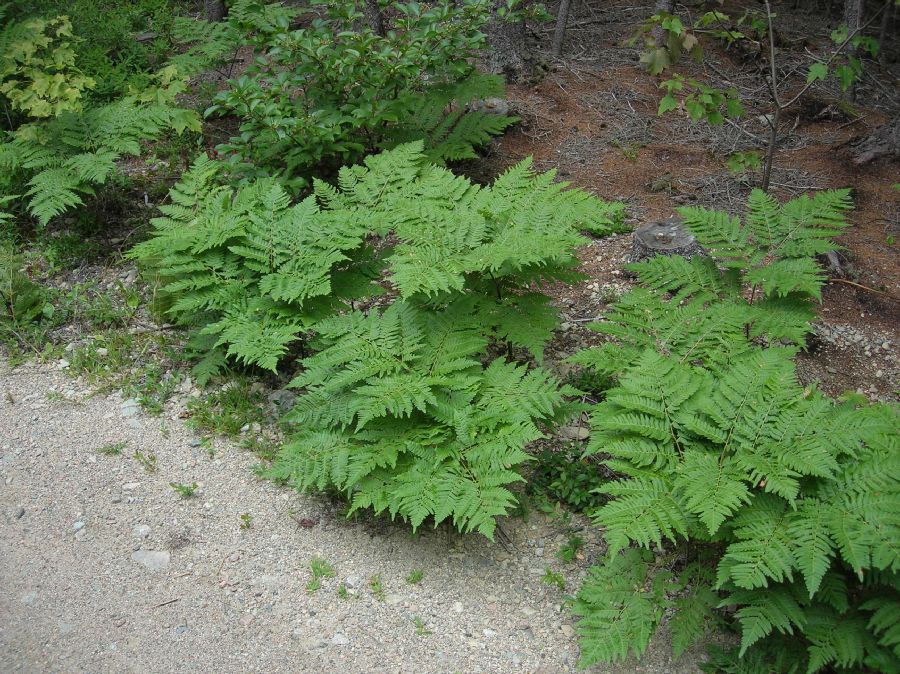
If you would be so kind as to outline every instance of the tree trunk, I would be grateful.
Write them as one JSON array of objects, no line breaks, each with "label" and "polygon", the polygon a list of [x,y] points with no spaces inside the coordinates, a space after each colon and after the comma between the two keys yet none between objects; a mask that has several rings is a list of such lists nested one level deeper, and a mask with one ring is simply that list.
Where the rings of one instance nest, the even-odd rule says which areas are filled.
[{"label": "tree trunk", "polygon": [[[653,15],[660,14],[672,14],[674,11],[674,0],[657,0],[654,6]],[[651,35],[654,39],[655,44],[658,49],[665,45],[666,39],[665,32],[662,27],[657,25],[651,31]]]},{"label": "tree trunk", "polygon": [[524,21],[510,22],[498,14],[498,10],[506,5],[504,0],[495,0],[492,4],[492,16],[485,29],[488,45],[487,53],[485,54],[486,68],[493,73],[503,74],[509,82],[518,82],[531,78],[534,73],[532,59],[527,56],[526,34]]},{"label": "tree trunk", "polygon": [[226,10],[224,0],[205,0],[204,4],[205,8],[205,17],[207,22],[220,22],[225,18]]},{"label": "tree trunk", "polygon": [[375,34],[383,37],[385,34],[383,16],[379,5],[378,0],[365,0],[364,14],[371,29]]},{"label": "tree trunk", "polygon": [[557,57],[561,56],[563,41],[567,23],[571,0],[561,0],[557,16],[557,20],[552,45],[552,56]]}]

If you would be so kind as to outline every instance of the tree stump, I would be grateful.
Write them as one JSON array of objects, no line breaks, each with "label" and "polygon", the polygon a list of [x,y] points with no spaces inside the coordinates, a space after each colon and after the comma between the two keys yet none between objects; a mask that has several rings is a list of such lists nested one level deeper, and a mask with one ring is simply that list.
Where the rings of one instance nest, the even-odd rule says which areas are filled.
[{"label": "tree stump", "polygon": [[630,262],[637,262],[652,258],[658,255],[679,255],[689,259],[695,256],[705,256],[706,252],[697,242],[693,235],[688,232],[679,218],[673,216],[667,220],[649,222],[634,230],[632,251],[630,255]]},{"label": "tree stump", "polygon": [[900,115],[896,115],[890,121],[877,128],[871,134],[853,144],[853,162],[859,166],[885,156],[895,158],[900,156]]}]

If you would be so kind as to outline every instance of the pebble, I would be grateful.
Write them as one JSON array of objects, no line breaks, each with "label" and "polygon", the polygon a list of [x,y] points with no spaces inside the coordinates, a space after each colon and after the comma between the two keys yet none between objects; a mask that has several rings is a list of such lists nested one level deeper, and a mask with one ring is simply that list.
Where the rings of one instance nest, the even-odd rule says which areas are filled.
[{"label": "pebble", "polygon": [[136,416],[140,410],[140,406],[137,400],[133,398],[129,398],[121,404],[120,409],[122,416],[127,418]]},{"label": "pebble", "polygon": [[123,484],[122,489],[124,491],[132,491],[136,489],[140,486],[140,482],[130,482]]},{"label": "pebble", "polygon": [[355,575],[350,575],[345,578],[344,582],[345,586],[349,589],[354,589],[359,587],[361,583],[360,577]]},{"label": "pebble", "polygon": [[26,605],[32,605],[37,597],[36,592],[28,592],[21,597],[21,602]]},{"label": "pebble", "polygon": [[491,629],[484,629],[482,632],[485,637],[491,638],[495,636],[496,636],[497,632]]},{"label": "pebble", "polygon": [[402,595],[395,593],[388,593],[385,597],[385,604],[390,605],[397,605],[403,601]]},{"label": "pebble", "polygon": [[464,607],[462,603],[457,601],[453,603],[452,609],[455,613],[460,614],[464,612]]},{"label": "pebble", "polygon": [[168,567],[170,560],[170,553],[165,551],[142,550],[138,550],[131,555],[132,560],[141,564],[152,571],[158,571]]},{"label": "pebble", "polygon": [[202,440],[198,438],[193,438],[188,443],[190,447],[200,447],[202,444]]},{"label": "pebble", "polygon": [[70,362],[65,359],[60,359],[57,363],[57,369],[66,369],[70,367]]},{"label": "pebble", "polygon": [[20,519],[25,515],[25,511],[24,507],[20,506],[18,506],[15,510],[15,519]]},{"label": "pebble", "polygon": [[572,626],[568,624],[563,624],[561,630],[566,637],[571,638],[575,636],[575,631]]},{"label": "pebble", "polygon": [[132,531],[133,537],[141,539],[148,538],[151,532],[151,527],[144,524],[134,526]]},{"label": "pebble", "polygon": [[350,643],[350,639],[342,633],[338,632],[333,635],[331,640],[331,644],[339,646],[346,645]]},{"label": "pebble", "polygon": [[83,529],[85,525],[86,524],[82,521],[78,521],[74,523],[73,528],[74,531],[77,532]]}]

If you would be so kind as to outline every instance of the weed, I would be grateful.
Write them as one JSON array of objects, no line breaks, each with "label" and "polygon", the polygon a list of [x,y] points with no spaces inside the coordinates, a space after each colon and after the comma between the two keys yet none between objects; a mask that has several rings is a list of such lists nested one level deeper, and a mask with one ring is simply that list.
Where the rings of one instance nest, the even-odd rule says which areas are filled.
[{"label": "weed", "polygon": [[382,580],[379,574],[372,575],[369,580],[369,587],[371,590],[373,595],[380,601],[384,601],[385,597],[385,592]]},{"label": "weed", "polygon": [[567,544],[561,547],[556,553],[556,557],[567,563],[574,561],[580,550],[584,546],[584,542],[578,535],[572,535]]},{"label": "weed", "polygon": [[406,580],[407,583],[412,585],[417,584],[423,579],[424,573],[423,569],[413,569],[407,577]]},{"label": "weed", "polygon": [[538,455],[535,470],[530,488],[533,497],[557,501],[578,512],[590,511],[600,506],[605,499],[595,491],[603,478],[597,463],[582,458],[580,451],[573,447],[569,447],[557,450],[546,448]]},{"label": "weed", "polygon": [[122,450],[127,446],[127,442],[125,441],[115,443],[111,443],[98,448],[97,452],[104,455],[111,456],[116,456],[121,455]]},{"label": "weed", "polygon": [[420,617],[416,616],[413,620],[416,630],[416,634],[419,636],[427,636],[433,634],[433,631],[427,629],[425,623]]},{"label": "weed", "polygon": [[541,582],[548,585],[554,585],[561,591],[565,591],[566,583],[565,585],[565,580],[561,574],[552,570],[550,566],[546,566],[544,575],[541,579]]},{"label": "weed", "polygon": [[240,526],[241,529],[246,530],[250,529],[252,525],[253,517],[248,513],[242,513],[240,516],[241,523]]},{"label": "weed", "polygon": [[199,484],[195,482],[189,485],[171,482],[169,486],[178,493],[183,499],[188,499],[194,496]]},{"label": "weed", "polygon": [[139,450],[135,450],[134,457],[144,468],[148,472],[155,472],[157,468],[157,456],[153,453],[145,454]]},{"label": "weed", "polygon": [[350,598],[349,592],[345,584],[341,582],[337,589],[337,593],[338,597],[345,600]]},{"label": "weed", "polygon": [[313,576],[311,580],[307,583],[306,588],[308,592],[314,592],[322,587],[322,579],[333,578],[336,574],[334,568],[326,561],[320,558],[314,557],[310,562],[310,568]]},{"label": "weed", "polygon": [[235,378],[219,390],[189,403],[188,408],[191,415],[189,425],[198,430],[233,437],[240,435],[242,426],[254,423],[262,423],[266,421],[266,399],[264,394],[253,387],[247,378]]}]

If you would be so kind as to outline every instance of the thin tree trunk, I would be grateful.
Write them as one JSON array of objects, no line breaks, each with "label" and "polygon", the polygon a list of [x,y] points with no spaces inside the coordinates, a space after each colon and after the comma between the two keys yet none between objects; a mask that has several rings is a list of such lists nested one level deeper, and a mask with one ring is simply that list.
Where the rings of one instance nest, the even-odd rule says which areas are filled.
[{"label": "thin tree trunk", "polygon": [[894,8],[893,4],[890,4],[884,11],[878,37],[880,47],[879,60],[882,64],[886,62],[886,40],[891,22],[892,13]]},{"label": "thin tree trunk", "polygon": [[364,13],[371,30],[378,35],[383,37],[385,34],[383,18],[380,6],[377,0],[365,0],[365,4]]},{"label": "thin tree trunk", "polygon": [[205,0],[204,4],[206,21],[211,22],[220,22],[225,18],[226,10],[224,0]]},{"label": "thin tree trunk", "polygon": [[[654,6],[653,15],[660,14],[672,14],[674,11],[674,0],[657,0]],[[664,46],[666,40],[665,36],[665,32],[662,27],[657,25],[651,30],[651,34],[654,39],[656,47],[660,48]]]},{"label": "thin tree trunk", "polygon": [[567,24],[571,0],[561,0],[558,12],[555,30],[552,45],[552,55],[557,58],[561,55],[565,32]]}]

